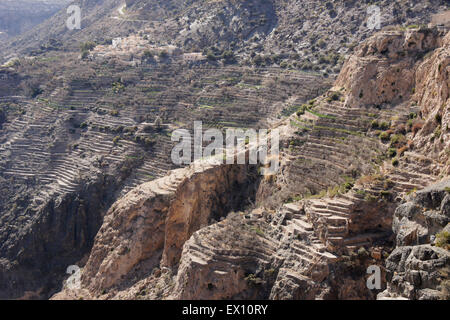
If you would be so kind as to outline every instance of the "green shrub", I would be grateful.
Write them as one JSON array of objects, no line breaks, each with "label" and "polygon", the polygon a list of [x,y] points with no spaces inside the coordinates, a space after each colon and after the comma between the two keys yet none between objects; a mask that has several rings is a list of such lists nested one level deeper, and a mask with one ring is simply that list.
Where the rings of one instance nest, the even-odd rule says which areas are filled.
[{"label": "green shrub", "polygon": [[120,140],[120,137],[119,136],[115,136],[113,139],[114,146],[115,145],[117,145]]},{"label": "green shrub", "polygon": [[264,63],[264,58],[260,55],[256,55],[253,59],[253,64],[259,66],[263,65]]},{"label": "green shrub", "polygon": [[80,50],[83,52],[87,52],[92,50],[96,47],[96,43],[91,41],[86,41],[88,42],[85,42],[81,44],[80,45]]},{"label": "green shrub", "polygon": [[324,39],[320,39],[317,44],[320,48],[322,48],[326,47],[326,41]]},{"label": "green shrub", "polygon": [[225,63],[229,64],[237,62],[234,54],[233,51],[229,50],[226,50],[222,55],[222,59],[223,59]]},{"label": "green shrub", "polygon": [[297,112],[296,111],[297,116],[301,116],[301,115],[305,114],[305,112],[309,109],[308,105],[304,104],[302,106],[298,107]]},{"label": "green shrub", "polygon": [[390,124],[384,121],[380,123],[380,127],[379,128],[383,130],[388,130],[390,128]]},{"label": "green shrub", "polygon": [[213,52],[212,51],[208,51],[206,55],[207,59],[211,61],[216,61],[217,59],[217,58]]},{"label": "green shrub", "polygon": [[445,231],[439,232],[441,233],[436,234],[436,238],[435,245],[442,248],[449,249],[450,245],[450,232]]},{"label": "green shrub", "polygon": [[145,50],[143,54],[143,58],[146,60],[153,60],[154,58],[154,54],[153,52],[149,50]]},{"label": "green shrub", "polygon": [[6,65],[5,63],[5,67],[11,68],[12,67],[16,67],[20,65],[20,60],[17,58],[13,58],[15,59],[11,59],[9,62],[8,61]]},{"label": "green shrub", "polygon": [[264,232],[259,228],[255,227],[253,230],[255,231],[255,233],[261,236],[264,236]]},{"label": "green shrub", "polygon": [[398,166],[399,164],[399,160],[396,158],[392,160],[392,165],[394,166]]},{"label": "green shrub", "polygon": [[397,152],[395,148],[389,148],[387,153],[388,157],[392,158],[396,156],[397,154]]},{"label": "green shrub", "polygon": [[334,101],[338,101],[340,98],[341,94],[338,92],[333,92],[331,95],[331,99]]},{"label": "green shrub", "polygon": [[377,120],[373,120],[371,123],[372,130],[373,129],[377,129],[379,128],[379,124]]},{"label": "green shrub", "polygon": [[388,132],[384,131],[385,132],[381,132],[379,136],[379,137],[382,141],[386,141],[389,140],[390,134]]},{"label": "green shrub", "polygon": [[249,285],[254,286],[262,285],[265,282],[260,278],[258,277],[254,274],[249,274],[245,279]]},{"label": "green shrub", "polygon": [[354,187],[354,183],[349,181],[345,182],[343,185],[343,189],[344,187],[345,191],[349,191]]},{"label": "green shrub", "polygon": [[407,132],[410,132],[412,129],[414,121],[413,119],[409,119],[406,124],[407,130]]},{"label": "green shrub", "polygon": [[435,130],[433,135],[435,139],[439,139],[441,136],[441,128],[439,125]]},{"label": "green shrub", "polygon": [[392,194],[388,191],[382,190],[380,193],[381,196],[387,198]]},{"label": "green shrub", "polygon": [[390,142],[392,146],[395,146],[405,142],[406,139],[404,135],[400,134],[395,134],[391,136]]},{"label": "green shrub", "polygon": [[148,138],[145,138],[144,142],[146,146],[151,146],[155,144],[156,143],[155,140],[152,139],[147,137]]},{"label": "green shrub", "polygon": [[124,91],[125,87],[121,82],[114,82],[112,85],[112,89],[115,94],[116,92],[116,94],[121,92]]}]

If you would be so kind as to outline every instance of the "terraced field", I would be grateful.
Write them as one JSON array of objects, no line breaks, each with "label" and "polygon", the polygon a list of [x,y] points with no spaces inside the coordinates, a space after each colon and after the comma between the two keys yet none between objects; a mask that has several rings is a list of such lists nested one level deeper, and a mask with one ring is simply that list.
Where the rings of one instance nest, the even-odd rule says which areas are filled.
[{"label": "terraced field", "polygon": [[[123,194],[139,184],[164,176],[168,170],[175,168],[170,159],[170,155],[173,144],[170,138],[171,131],[178,128],[186,128],[192,131],[194,121],[203,121],[203,128],[260,128],[280,119],[282,110],[291,104],[304,102],[315,95],[328,85],[328,81],[317,75],[299,72],[283,71],[271,68],[257,69],[234,67],[219,68],[204,66],[186,70],[184,66],[168,65],[163,68],[140,67],[132,70],[123,67],[107,68],[95,64],[82,67],[96,74],[95,78],[74,72],[75,76],[64,80],[57,76],[46,83],[42,94],[36,99],[7,97],[2,97],[2,103],[15,102],[14,108],[19,109],[21,114],[8,118],[2,129],[4,138],[0,147],[1,169],[2,176],[6,179],[13,177],[17,184],[26,181],[38,191],[32,201],[35,207],[43,204],[53,196],[77,191],[86,180],[92,180],[112,168],[127,166],[119,192]],[[162,119],[163,127],[157,130],[150,128],[157,118]]]}]

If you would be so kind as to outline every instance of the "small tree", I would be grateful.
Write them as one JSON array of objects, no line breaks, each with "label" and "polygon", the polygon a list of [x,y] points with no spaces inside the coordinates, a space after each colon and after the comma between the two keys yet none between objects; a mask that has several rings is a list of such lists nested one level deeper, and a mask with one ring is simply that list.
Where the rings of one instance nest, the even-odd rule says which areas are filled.
[{"label": "small tree", "polygon": [[162,120],[160,116],[157,116],[154,122],[154,124],[157,129],[157,130],[161,130],[162,126]]},{"label": "small tree", "polygon": [[85,42],[81,44],[80,45],[80,49],[82,52],[86,51],[90,51],[94,49],[96,47],[96,43],[91,41],[86,41],[88,42]]}]

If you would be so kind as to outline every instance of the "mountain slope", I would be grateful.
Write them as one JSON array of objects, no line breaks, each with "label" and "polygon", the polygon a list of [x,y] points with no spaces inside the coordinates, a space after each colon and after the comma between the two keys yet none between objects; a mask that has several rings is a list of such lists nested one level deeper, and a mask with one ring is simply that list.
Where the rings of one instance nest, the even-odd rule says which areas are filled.
[{"label": "mountain slope", "polygon": [[[408,194],[448,175],[447,52],[442,31],[406,25],[427,22],[431,14],[447,7],[443,1],[379,2],[386,24],[401,23],[405,26],[391,26],[356,48],[352,47],[375,32],[365,27],[367,3],[359,1],[183,1],[130,1],[90,0],[76,2],[83,8],[82,30],[67,31],[65,9],[28,33],[9,41],[1,51],[3,59],[18,56],[0,69],[0,298],[48,298],[60,289],[68,265],[86,265],[85,288],[92,297],[133,297],[142,284],[152,283],[146,298],[205,297],[211,285],[193,290],[188,283],[198,278],[188,276],[200,265],[198,277],[219,277],[225,291],[214,291],[214,297],[273,298],[353,297],[374,298],[375,294],[366,292],[360,281],[350,282],[341,290],[336,287],[340,278],[326,278],[327,271],[334,270],[348,279],[363,272],[368,259],[355,259],[350,250],[378,243],[385,250],[391,248],[391,224],[396,205]],[[277,126],[283,130],[283,164],[280,175],[272,179],[257,179],[254,168],[203,168],[206,175],[192,173],[189,168],[179,168],[170,159],[172,148],[171,133],[178,128],[192,131],[194,121],[203,121],[203,129],[268,128]],[[184,209],[177,197],[186,184],[193,187],[195,201]],[[110,243],[128,239],[129,226],[140,228],[142,237],[130,238],[131,244],[109,249]],[[232,283],[227,282],[224,264],[237,270]],[[243,231],[242,243],[227,237],[231,230]],[[161,210],[142,212],[140,205],[150,206],[155,202]],[[216,225],[231,211],[244,211],[245,216],[235,215]],[[233,191],[228,193],[214,182],[214,177]],[[162,277],[148,274],[160,264]],[[334,75],[347,60],[333,88]],[[155,239],[145,239],[148,230],[155,230]],[[209,186],[207,201],[201,202],[205,186]],[[93,281],[98,265],[105,273]],[[336,257],[351,263],[334,265]],[[262,290],[252,286],[264,279]],[[319,285],[323,279],[329,279],[326,289]],[[217,245],[222,237],[226,242],[224,249]],[[116,214],[126,225],[117,225]],[[298,202],[293,206],[281,207],[288,202]],[[196,209],[203,213],[195,220]],[[174,274],[177,267],[185,271]]]}]

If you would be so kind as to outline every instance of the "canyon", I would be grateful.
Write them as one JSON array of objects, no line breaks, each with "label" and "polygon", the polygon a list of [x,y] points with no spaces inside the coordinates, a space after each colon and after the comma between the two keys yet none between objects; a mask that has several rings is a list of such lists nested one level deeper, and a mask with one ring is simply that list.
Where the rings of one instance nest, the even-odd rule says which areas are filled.
[{"label": "canyon", "polygon": [[[368,30],[366,5],[357,1],[177,1],[102,1],[75,1],[82,9],[82,30],[65,29],[66,9],[1,45],[0,92],[0,299],[170,299],[303,299],[423,299],[430,300],[449,299],[450,109],[450,33],[447,25],[433,22],[432,16],[448,9],[443,1],[377,2],[383,13],[383,29]],[[279,169],[275,175],[263,175],[264,164],[225,164],[198,158],[189,165],[174,164],[170,156],[175,145],[172,136],[179,129],[194,133],[194,121],[202,121],[203,130],[264,129],[279,131]],[[366,285],[370,265],[381,268],[381,289],[371,290]],[[69,286],[67,268],[76,264],[81,270],[80,288]],[[246,159],[252,144],[246,144]]]}]

